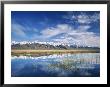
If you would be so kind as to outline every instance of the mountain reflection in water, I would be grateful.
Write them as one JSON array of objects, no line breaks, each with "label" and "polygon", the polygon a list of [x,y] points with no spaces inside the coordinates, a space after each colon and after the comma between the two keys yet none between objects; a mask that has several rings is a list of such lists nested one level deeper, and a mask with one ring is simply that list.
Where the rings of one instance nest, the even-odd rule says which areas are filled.
[{"label": "mountain reflection in water", "polygon": [[100,53],[83,53],[71,54],[67,53],[69,54],[56,54],[45,56],[36,57],[26,56],[22,56],[16,57],[18,56],[13,56],[11,60],[11,76],[14,77],[99,77],[100,75]]}]

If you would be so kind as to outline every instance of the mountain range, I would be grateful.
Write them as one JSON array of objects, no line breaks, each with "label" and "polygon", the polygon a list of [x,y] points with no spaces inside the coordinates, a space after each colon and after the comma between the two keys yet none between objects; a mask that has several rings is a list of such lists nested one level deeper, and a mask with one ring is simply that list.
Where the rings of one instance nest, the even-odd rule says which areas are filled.
[{"label": "mountain range", "polygon": [[76,49],[78,48],[83,49],[87,49],[85,48],[90,49],[99,49],[99,47],[83,46],[79,46],[76,44],[71,45],[69,44],[56,43],[52,42],[39,42],[35,41],[33,42],[29,42],[25,41],[21,42],[12,41],[11,45],[11,49],[28,49],[41,50],[54,50],[52,49],[58,50],[56,49],[61,50],[68,49],[66,50],[72,49]]}]

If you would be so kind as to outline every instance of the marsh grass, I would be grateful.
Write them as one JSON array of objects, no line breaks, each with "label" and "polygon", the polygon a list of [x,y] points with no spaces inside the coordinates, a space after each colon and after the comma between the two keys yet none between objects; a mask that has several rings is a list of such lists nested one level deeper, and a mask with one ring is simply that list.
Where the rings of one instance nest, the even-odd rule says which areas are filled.
[{"label": "marsh grass", "polygon": [[77,53],[99,53],[99,50],[85,50],[87,49],[83,50],[77,49],[79,50],[11,50],[11,55],[13,56],[17,56],[21,55],[26,56],[45,56],[55,54],[61,54],[72,53],[70,54]]},{"label": "marsh grass", "polygon": [[[72,58],[63,58],[62,61],[61,61],[58,63],[50,64],[49,66],[50,70],[52,68],[56,69],[54,68],[60,68],[61,70],[70,71],[76,71],[81,69],[79,68],[85,68],[89,69],[90,68],[94,68],[94,67],[90,65],[96,64],[100,64],[99,63],[100,60],[97,61],[95,58],[81,58],[80,60]],[[80,65],[80,66],[79,67],[79,65]]]}]

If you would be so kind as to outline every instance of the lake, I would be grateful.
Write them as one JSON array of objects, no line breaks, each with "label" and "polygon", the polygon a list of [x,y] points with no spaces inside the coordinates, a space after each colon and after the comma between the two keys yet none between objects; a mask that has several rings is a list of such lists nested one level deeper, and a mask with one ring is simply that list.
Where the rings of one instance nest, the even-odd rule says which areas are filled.
[{"label": "lake", "polygon": [[11,76],[14,77],[99,77],[100,75],[100,53],[78,53],[72,54],[68,53],[66,54],[55,54],[43,56],[38,56],[34,57],[30,56],[12,56],[11,59]]}]

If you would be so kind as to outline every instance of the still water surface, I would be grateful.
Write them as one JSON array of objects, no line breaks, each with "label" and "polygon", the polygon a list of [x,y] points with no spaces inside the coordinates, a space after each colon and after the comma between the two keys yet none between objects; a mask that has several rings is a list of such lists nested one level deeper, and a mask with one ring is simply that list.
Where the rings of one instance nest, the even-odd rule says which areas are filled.
[{"label": "still water surface", "polygon": [[30,56],[13,56],[11,60],[11,76],[14,77],[99,77],[100,75],[100,53],[81,53],[73,54],[67,53],[69,54],[56,54],[45,56],[34,57]]}]

